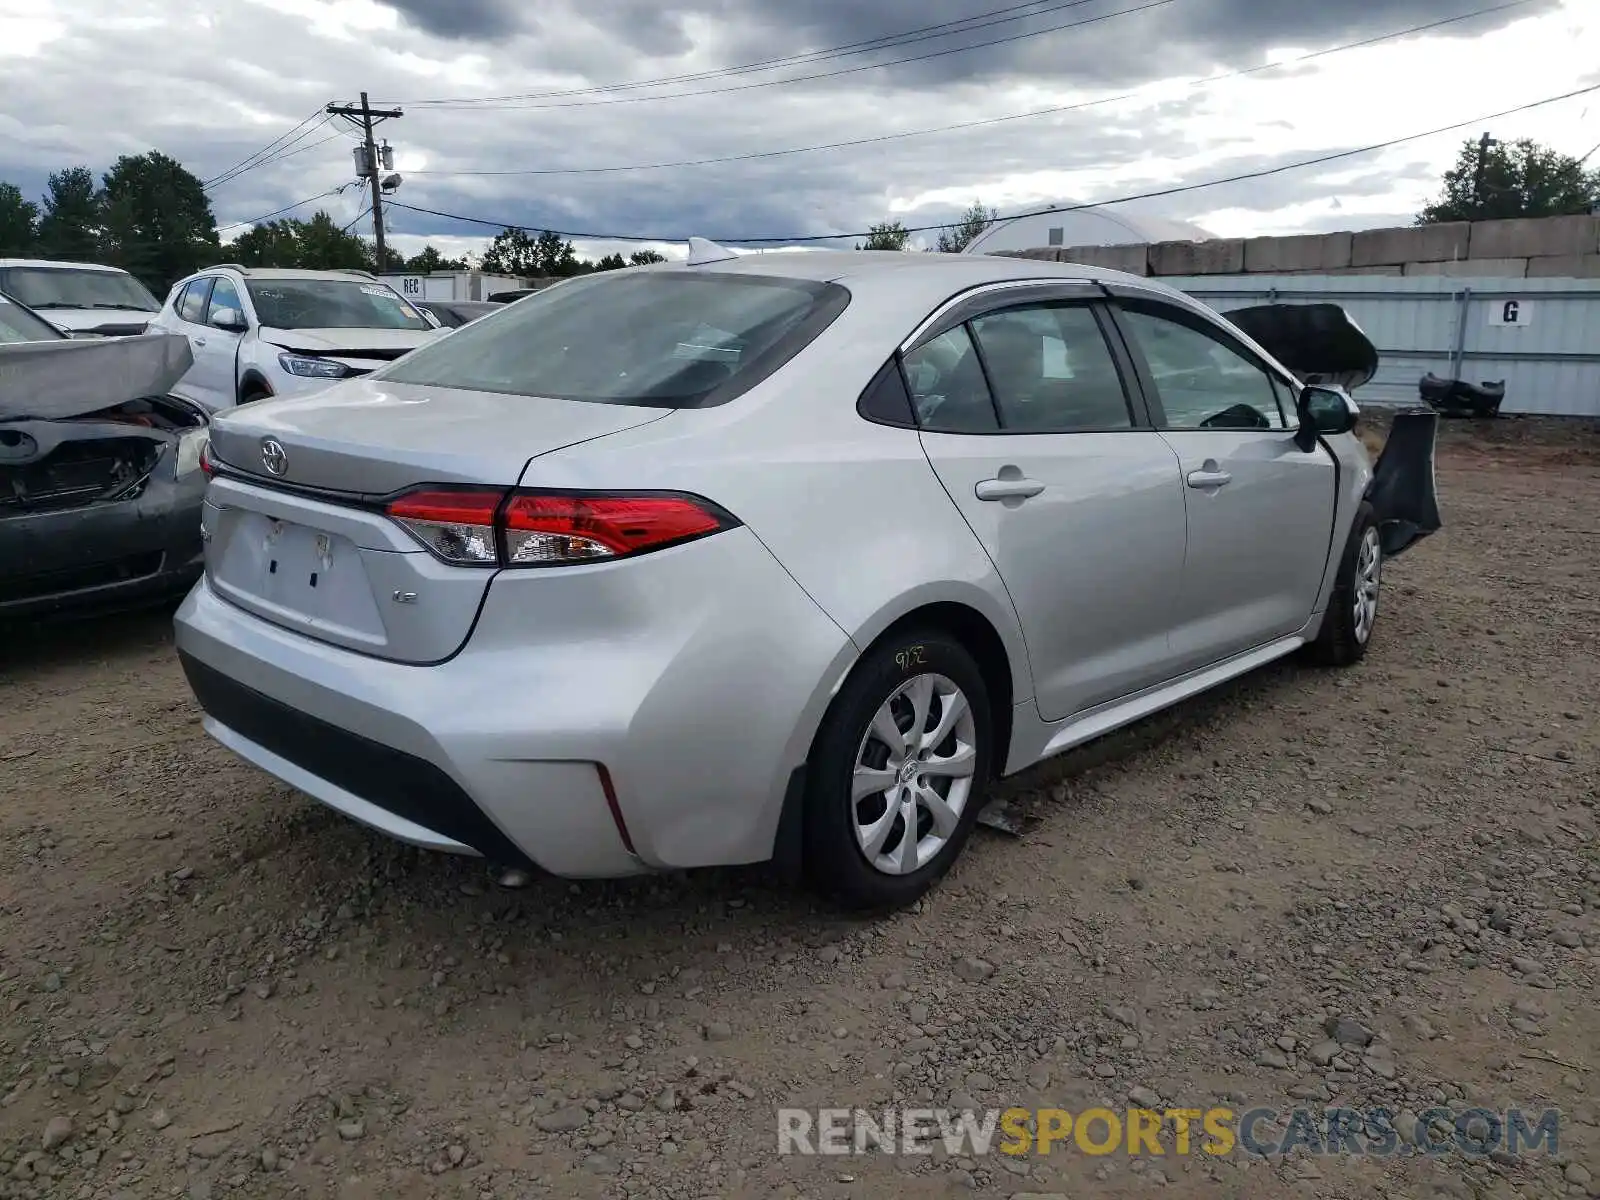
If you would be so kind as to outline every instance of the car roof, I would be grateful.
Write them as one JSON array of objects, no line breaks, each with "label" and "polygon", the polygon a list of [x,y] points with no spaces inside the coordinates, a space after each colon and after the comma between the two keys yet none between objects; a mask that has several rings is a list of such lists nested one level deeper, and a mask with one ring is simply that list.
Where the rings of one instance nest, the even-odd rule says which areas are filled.
[{"label": "car roof", "polygon": [[1011,281],[1079,280],[1094,283],[1125,283],[1180,298],[1182,294],[1152,279],[1088,265],[1003,256],[896,251],[757,252],[687,268],[683,263],[666,264],[668,269],[700,270],[850,284],[859,280],[904,287],[909,291],[949,295],[971,287]]},{"label": "car roof", "polygon": [[234,263],[221,263],[205,267],[193,274],[197,276],[225,272],[231,272],[246,278],[303,279],[344,279],[382,282],[372,273],[357,269],[321,270],[269,267],[249,267]]},{"label": "car roof", "polygon": [[129,274],[124,269],[104,264],[21,258],[0,258],[0,268],[11,267],[65,269],[115,274]]}]

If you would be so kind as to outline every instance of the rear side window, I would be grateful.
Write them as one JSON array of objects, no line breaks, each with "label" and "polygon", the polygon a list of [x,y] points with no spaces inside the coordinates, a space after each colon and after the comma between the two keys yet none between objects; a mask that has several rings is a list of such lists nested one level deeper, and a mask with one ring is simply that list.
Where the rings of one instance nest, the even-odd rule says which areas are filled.
[{"label": "rear side window", "polygon": [[1129,429],[1134,426],[1119,372],[1090,306],[1055,304],[1008,309],[974,319],[972,323],[1004,427],[1011,432],[1061,432]]},{"label": "rear side window", "polygon": [[192,281],[186,286],[175,307],[178,315],[184,321],[197,324],[204,323],[207,297],[212,285],[210,277]]},{"label": "rear side window", "polygon": [[999,423],[980,359],[965,324],[949,330],[906,354],[904,358],[905,375],[919,424],[927,431],[955,433],[990,433],[998,431]]},{"label": "rear side window", "polygon": [[566,282],[519,301],[492,321],[470,323],[378,373],[392,382],[584,401],[671,408],[697,407],[726,402],[773,373],[826,328],[848,304],[850,294],[837,284],[732,273],[652,270],[615,272]]}]

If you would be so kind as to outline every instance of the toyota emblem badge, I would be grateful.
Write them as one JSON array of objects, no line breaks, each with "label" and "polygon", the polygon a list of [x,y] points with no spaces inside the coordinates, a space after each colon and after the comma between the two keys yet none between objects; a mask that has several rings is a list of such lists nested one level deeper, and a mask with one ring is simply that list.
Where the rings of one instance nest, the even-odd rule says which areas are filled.
[{"label": "toyota emblem badge", "polygon": [[270,475],[281,477],[287,472],[287,454],[281,443],[272,438],[264,438],[261,444],[261,457],[264,467]]}]

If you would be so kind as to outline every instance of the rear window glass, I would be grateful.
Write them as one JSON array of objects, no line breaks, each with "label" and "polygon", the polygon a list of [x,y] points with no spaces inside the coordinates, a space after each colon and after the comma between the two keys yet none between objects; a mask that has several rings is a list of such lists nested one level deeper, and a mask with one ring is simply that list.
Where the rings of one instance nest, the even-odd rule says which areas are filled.
[{"label": "rear window glass", "polygon": [[380,372],[381,377],[395,382],[582,401],[661,407],[694,407],[728,400],[772,373],[825,329],[850,300],[847,290],[835,284],[717,272],[647,270],[613,272],[563,283],[517,302],[491,320],[468,324]]}]

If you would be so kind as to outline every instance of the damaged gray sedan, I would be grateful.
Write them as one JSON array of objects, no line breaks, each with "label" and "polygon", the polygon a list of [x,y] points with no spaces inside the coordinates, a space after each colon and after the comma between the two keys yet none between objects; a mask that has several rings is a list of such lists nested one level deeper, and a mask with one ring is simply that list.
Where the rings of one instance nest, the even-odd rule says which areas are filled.
[{"label": "damaged gray sedan", "polygon": [[206,481],[201,462],[208,432],[207,416],[201,408],[168,392],[193,362],[186,338],[160,334],[92,341],[70,340],[26,307],[0,295],[0,619],[39,618],[70,612],[134,607],[182,593],[202,570],[200,515]]}]

